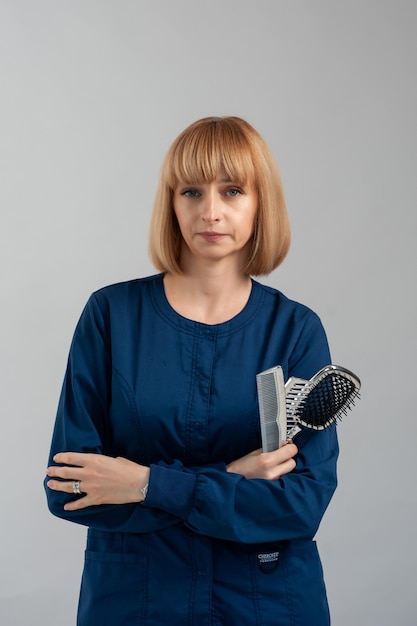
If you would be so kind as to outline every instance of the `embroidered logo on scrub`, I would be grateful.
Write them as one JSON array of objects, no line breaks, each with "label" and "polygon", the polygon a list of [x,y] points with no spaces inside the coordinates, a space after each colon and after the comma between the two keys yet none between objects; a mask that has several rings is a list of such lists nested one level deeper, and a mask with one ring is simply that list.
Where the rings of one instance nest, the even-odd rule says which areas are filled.
[{"label": "embroidered logo on scrub", "polygon": [[261,571],[266,574],[271,573],[276,569],[278,565],[279,555],[279,551],[273,551],[275,552],[261,553],[257,554],[258,560],[258,564]]}]

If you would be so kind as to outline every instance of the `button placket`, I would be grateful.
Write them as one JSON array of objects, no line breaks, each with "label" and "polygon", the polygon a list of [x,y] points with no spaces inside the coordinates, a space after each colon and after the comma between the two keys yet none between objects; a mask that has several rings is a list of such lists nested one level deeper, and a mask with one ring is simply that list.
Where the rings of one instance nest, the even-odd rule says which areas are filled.
[{"label": "button placket", "polygon": [[208,421],[210,408],[211,388],[216,334],[215,331],[202,327],[196,338],[193,358],[192,377],[192,392],[188,408],[188,451],[191,460],[198,459],[199,463],[203,460],[207,459],[208,453]]}]

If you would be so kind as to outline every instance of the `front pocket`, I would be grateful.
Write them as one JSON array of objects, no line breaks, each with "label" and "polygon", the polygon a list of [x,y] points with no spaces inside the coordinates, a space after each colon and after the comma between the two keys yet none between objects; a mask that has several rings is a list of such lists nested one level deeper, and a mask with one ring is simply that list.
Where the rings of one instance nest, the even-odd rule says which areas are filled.
[{"label": "front pocket", "polygon": [[297,626],[328,626],[330,622],[328,605],[322,567],[316,543],[315,541],[295,541],[290,543],[288,548],[282,552],[282,566],[285,572],[286,583],[292,616],[291,624],[297,624]]},{"label": "front pocket", "polygon": [[77,626],[114,626],[118,624],[137,626],[144,623],[146,571],[146,558],[143,554],[125,553],[101,552],[86,550],[84,568],[80,593]]}]

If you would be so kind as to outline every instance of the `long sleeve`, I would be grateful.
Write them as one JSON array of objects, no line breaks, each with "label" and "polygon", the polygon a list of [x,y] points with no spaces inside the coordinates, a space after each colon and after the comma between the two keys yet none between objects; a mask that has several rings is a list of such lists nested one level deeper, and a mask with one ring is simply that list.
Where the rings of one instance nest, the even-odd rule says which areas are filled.
[{"label": "long sleeve", "polygon": [[[116,386],[111,383],[116,374],[117,381],[121,378],[113,371],[111,339],[106,312],[101,311],[94,294],[89,300],[78,322],[72,342],[57,412],[48,464],[54,465],[53,457],[56,453],[66,451],[116,455],[122,451],[115,450],[109,418],[110,408],[115,399],[111,396]],[[58,517],[81,524],[107,530],[134,532],[148,532],[169,526],[180,521],[167,512],[155,509],[146,509],[137,504],[91,506],[81,510],[70,512],[64,510],[64,505],[74,499],[73,495],[48,489],[45,478],[45,488],[49,510]]]},{"label": "long sleeve", "polygon": [[314,537],[320,522],[336,487],[336,472],[337,448],[335,426],[322,433],[303,433],[297,442],[300,447],[295,471],[276,481],[246,479],[241,475],[210,469],[191,470],[186,468],[152,466],[150,488],[146,506],[160,507],[182,518],[193,531],[222,539],[247,543],[255,543],[296,539],[308,539]]}]

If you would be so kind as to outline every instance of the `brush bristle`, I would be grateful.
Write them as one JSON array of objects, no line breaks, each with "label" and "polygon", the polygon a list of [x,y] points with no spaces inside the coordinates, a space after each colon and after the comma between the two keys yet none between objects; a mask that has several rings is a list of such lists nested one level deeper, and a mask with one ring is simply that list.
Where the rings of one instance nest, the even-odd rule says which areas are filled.
[{"label": "brush bristle", "polygon": [[351,380],[337,373],[330,373],[317,383],[313,387],[297,408],[297,417],[301,423],[315,429],[323,429],[338,419],[350,409],[355,400],[359,395],[355,385]]}]

